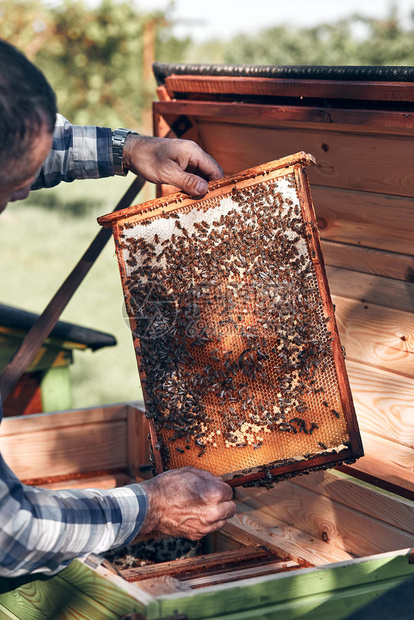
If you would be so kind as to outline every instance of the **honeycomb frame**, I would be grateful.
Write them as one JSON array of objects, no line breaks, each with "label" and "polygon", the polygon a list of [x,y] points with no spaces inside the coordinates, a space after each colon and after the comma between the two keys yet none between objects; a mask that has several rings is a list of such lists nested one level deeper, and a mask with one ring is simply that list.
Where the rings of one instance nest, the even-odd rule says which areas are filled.
[{"label": "honeycomb frame", "polygon": [[156,472],[187,465],[209,470],[235,486],[242,484],[269,484],[286,477],[355,460],[363,454],[361,442],[324,267],[316,221],[305,167],[315,162],[311,155],[300,153],[210,183],[207,195],[195,200],[180,192],[98,218],[101,225],[112,227],[150,429]]}]

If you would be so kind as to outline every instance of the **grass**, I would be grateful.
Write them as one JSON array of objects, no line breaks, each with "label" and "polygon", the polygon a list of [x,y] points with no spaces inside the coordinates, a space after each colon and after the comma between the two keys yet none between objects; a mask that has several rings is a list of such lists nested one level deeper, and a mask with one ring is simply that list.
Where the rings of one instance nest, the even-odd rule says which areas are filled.
[{"label": "grass", "polygon": [[[41,312],[99,230],[96,218],[112,210],[133,179],[130,175],[126,179],[118,177],[93,181],[80,181],[32,193],[26,201],[10,203],[0,219],[0,301],[32,311]],[[141,392],[130,330],[126,323],[120,278],[112,240],[111,239],[75,294],[61,317],[64,320],[113,334],[119,345],[94,352],[75,352],[75,362],[71,369],[73,400],[73,407],[86,407],[141,398]],[[147,185],[134,202],[141,202],[153,197],[153,189]]]}]

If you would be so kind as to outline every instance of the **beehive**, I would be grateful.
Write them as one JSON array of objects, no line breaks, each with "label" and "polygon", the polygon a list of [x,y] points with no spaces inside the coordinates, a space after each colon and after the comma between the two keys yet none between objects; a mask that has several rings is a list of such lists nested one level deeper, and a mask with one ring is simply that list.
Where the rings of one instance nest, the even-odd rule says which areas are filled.
[{"label": "beehive", "polygon": [[210,184],[210,191],[201,199],[193,200],[179,193],[99,219],[101,224],[113,224],[125,296],[152,433],[157,470],[190,465],[208,470],[237,484],[263,479],[266,485],[275,478],[361,456],[361,447],[332,307],[327,287],[309,189],[304,167],[314,162],[312,156],[300,153]]}]

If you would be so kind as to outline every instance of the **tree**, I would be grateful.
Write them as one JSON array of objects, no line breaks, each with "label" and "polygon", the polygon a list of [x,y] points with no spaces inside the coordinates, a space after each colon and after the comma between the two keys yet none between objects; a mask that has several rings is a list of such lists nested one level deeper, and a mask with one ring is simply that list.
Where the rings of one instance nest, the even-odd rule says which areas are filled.
[{"label": "tree", "polygon": [[[60,111],[72,121],[81,124],[97,124],[135,128],[141,127],[143,109],[154,96],[155,86],[148,66],[144,68],[144,57],[148,47],[148,32],[150,36],[149,43],[162,57],[164,49],[173,51],[177,61],[187,44],[171,36],[169,22],[165,14],[161,12],[144,12],[138,9],[132,0],[102,0],[95,8],[91,8],[82,0],[75,1],[65,0],[60,4],[51,6],[40,0],[0,0],[0,18],[1,36],[21,49],[43,70],[56,92]],[[147,53],[147,66],[153,57]]]}]

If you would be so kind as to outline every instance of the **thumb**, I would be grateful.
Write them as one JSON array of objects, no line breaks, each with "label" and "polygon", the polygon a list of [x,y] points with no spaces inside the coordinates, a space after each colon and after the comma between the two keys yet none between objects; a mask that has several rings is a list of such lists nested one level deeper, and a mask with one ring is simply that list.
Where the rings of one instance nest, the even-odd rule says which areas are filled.
[{"label": "thumb", "polygon": [[205,194],[208,190],[208,182],[200,176],[186,172],[179,170],[181,171],[177,171],[174,179],[170,178],[169,183],[175,185],[183,191],[188,194],[192,196],[200,196]]}]

